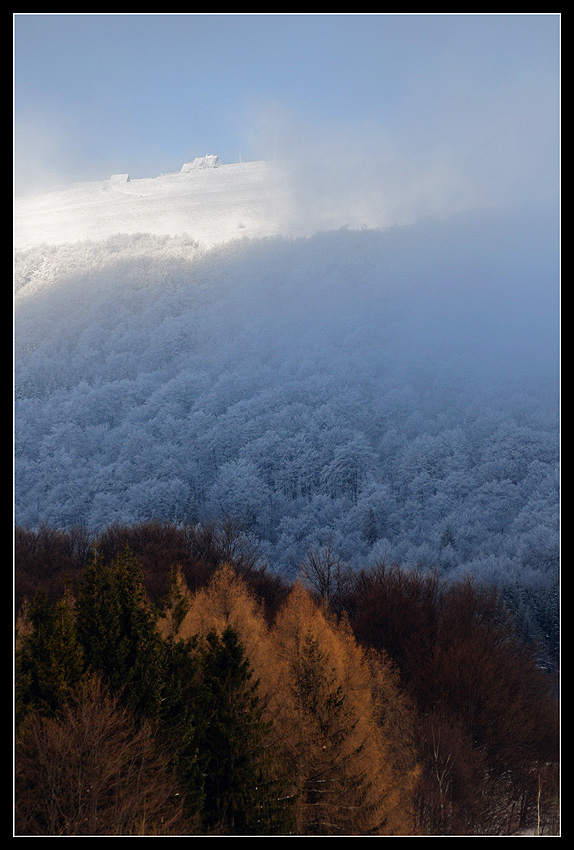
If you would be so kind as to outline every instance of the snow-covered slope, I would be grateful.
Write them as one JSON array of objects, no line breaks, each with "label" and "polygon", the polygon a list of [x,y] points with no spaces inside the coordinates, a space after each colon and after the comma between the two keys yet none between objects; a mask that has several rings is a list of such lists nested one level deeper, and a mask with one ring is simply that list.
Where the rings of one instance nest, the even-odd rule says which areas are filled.
[{"label": "snow-covered slope", "polygon": [[119,233],[128,234],[143,232],[159,235],[186,235],[204,244],[211,245],[246,236],[255,238],[275,235],[288,229],[291,216],[289,193],[279,169],[266,162],[247,162],[166,174],[154,178],[116,179],[112,176],[106,181],[73,184],[59,190],[16,198],[14,213],[14,238],[16,250],[26,249],[41,244],[53,245],[84,240],[99,240]]},{"label": "snow-covered slope", "polygon": [[310,547],[331,544],[353,566],[380,560],[438,567],[453,576],[470,573],[510,585],[531,585],[536,600],[555,591],[559,546],[557,355],[558,282],[557,225],[546,210],[482,211],[388,227],[396,213],[374,179],[377,163],[312,166],[253,162],[127,180],[125,175],[17,200],[15,211],[15,290],[16,522],[33,527],[84,525],[93,531],[115,522],[133,523],[148,519],[193,522],[239,516],[272,566],[293,575]]},{"label": "snow-covered slope", "polygon": [[466,205],[442,207],[436,197],[428,198],[425,186],[397,184],[397,177],[382,157],[374,155],[357,161],[340,158],[309,158],[221,164],[218,157],[202,157],[198,168],[185,163],[180,171],[147,178],[130,179],[129,175],[112,175],[104,181],[69,185],[56,190],[15,198],[14,221],[14,240],[17,251],[44,244],[52,245],[102,239],[119,234],[149,233],[153,235],[186,236],[208,247],[245,237],[254,239],[272,236],[303,237],[319,232],[344,228],[382,227],[411,223],[430,214],[448,215]]}]

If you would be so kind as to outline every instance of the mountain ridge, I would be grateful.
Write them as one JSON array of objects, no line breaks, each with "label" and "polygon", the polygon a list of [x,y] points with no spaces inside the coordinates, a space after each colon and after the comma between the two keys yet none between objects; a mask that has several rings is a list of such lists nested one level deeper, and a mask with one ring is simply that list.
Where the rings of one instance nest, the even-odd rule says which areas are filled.
[{"label": "mountain ridge", "polygon": [[97,240],[120,233],[146,232],[158,235],[175,235],[186,234],[208,245],[243,237],[262,237],[279,233],[289,213],[289,197],[279,171],[270,163],[262,161],[222,165],[218,167],[167,173],[152,177],[118,180],[115,174],[106,180],[76,183],[50,191],[24,195],[14,200],[14,244],[17,251],[43,244],[60,244],[88,239]]},{"label": "mountain ridge", "polygon": [[22,250],[40,245],[103,239],[116,234],[150,233],[155,235],[188,236],[209,247],[242,238],[266,238],[271,236],[304,237],[318,232],[341,229],[382,228],[412,223],[430,216],[447,217],[475,206],[470,200],[451,196],[447,190],[435,195],[428,186],[401,180],[400,175],[382,155],[319,158],[311,155],[267,161],[263,160],[223,164],[215,154],[201,157],[183,165],[179,171],[163,173],[155,177],[132,177],[129,173],[113,174],[106,180],[73,184],[14,198],[14,248]]}]

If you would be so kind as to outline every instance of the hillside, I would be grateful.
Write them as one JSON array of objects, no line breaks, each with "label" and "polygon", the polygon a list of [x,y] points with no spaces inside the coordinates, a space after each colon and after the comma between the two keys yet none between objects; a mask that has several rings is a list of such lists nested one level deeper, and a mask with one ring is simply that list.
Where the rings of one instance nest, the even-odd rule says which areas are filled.
[{"label": "hillside", "polygon": [[[60,244],[88,239],[99,240],[118,234],[186,235],[208,247],[240,238],[263,238],[271,236],[299,237],[340,228],[384,227],[410,223],[429,214],[427,204],[412,185],[397,187],[397,176],[381,156],[356,156],[317,158],[312,156],[269,162],[221,163],[217,156],[199,157],[191,163],[184,163],[179,171],[136,179],[128,173],[111,175],[104,181],[68,185],[15,198],[14,239],[16,249],[21,250],[43,244]],[[458,208],[451,197],[444,198],[448,209]]]},{"label": "hillside", "polygon": [[352,565],[382,560],[440,568],[454,577],[471,572],[487,579],[554,595],[558,572],[558,283],[556,231],[538,211],[474,212],[393,227],[323,228],[327,213],[308,218],[308,234],[293,232],[294,198],[268,163],[246,163],[143,179],[81,184],[53,194],[19,199],[16,210],[15,384],[16,394],[16,522],[23,525],[86,526],[91,529],[152,519],[194,523],[230,516],[239,518],[272,567],[292,576],[311,547],[331,546]]},{"label": "hillside", "polygon": [[260,237],[277,234],[288,212],[287,203],[280,190],[280,181],[269,162],[251,162],[194,170],[184,170],[151,178],[130,179],[128,175],[112,175],[106,181],[74,184],[55,191],[18,198],[15,205],[15,244],[19,250],[42,244],[58,244],[86,239],[103,239],[121,232],[130,234],[144,232],[160,235],[187,234],[208,245],[243,236]]}]

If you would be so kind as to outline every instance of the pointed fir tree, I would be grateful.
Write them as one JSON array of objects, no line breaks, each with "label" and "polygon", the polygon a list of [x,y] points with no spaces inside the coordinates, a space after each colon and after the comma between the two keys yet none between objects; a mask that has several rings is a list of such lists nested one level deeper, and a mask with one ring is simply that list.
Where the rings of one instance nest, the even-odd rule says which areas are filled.
[{"label": "pointed fir tree", "polygon": [[16,683],[15,718],[17,727],[30,710],[34,710],[45,716],[54,716],[70,696],[75,687],[81,682],[84,675],[84,663],[83,652],[76,633],[74,603],[70,592],[67,587],[62,597],[53,607],[49,605],[44,591],[38,591],[33,600],[27,607],[18,629],[15,659]]},{"label": "pointed fir tree", "polygon": [[269,723],[263,719],[261,703],[258,694],[258,682],[253,680],[250,663],[234,629],[227,627],[221,636],[213,629],[208,633],[202,656],[203,679],[205,690],[203,742],[205,761],[205,822],[211,832],[227,834],[273,834],[285,830],[285,809],[277,805],[278,789],[273,779],[272,752],[264,743],[269,731]]},{"label": "pointed fir tree", "polygon": [[114,693],[121,694],[125,704],[150,716],[156,715],[159,709],[160,691],[157,684],[160,680],[161,640],[157,626],[157,615],[145,593],[141,568],[130,550],[127,549],[108,565],[98,556],[83,572],[80,583],[77,606],[77,629],[89,670],[101,675]]},{"label": "pointed fir tree", "polygon": [[[235,632],[244,660],[248,662],[251,687],[256,682],[258,729],[262,736],[258,744],[259,754],[264,755],[265,768],[258,786],[260,796],[266,786],[268,790],[266,807],[259,808],[260,829],[265,833],[278,834],[291,831],[293,823],[293,800],[284,794],[286,770],[279,755],[281,739],[287,732],[279,720],[280,708],[279,684],[281,671],[273,652],[273,646],[262,606],[245,583],[228,564],[216,571],[208,585],[190,594],[180,573],[176,573],[160,624],[164,641],[169,642],[171,636],[179,643],[192,642],[197,644],[199,657],[204,660],[208,634],[212,632],[222,638],[227,629]],[[206,709],[196,707],[196,733],[201,749]],[[204,706],[214,701],[211,696],[205,704],[199,692],[194,699]]]},{"label": "pointed fir tree", "polygon": [[159,623],[162,636],[161,653],[161,681],[157,683],[161,693],[158,717],[158,724],[162,738],[166,741],[174,768],[181,782],[185,797],[184,806],[191,823],[200,829],[204,802],[204,784],[201,734],[203,727],[203,684],[201,678],[201,666],[197,635],[181,636],[181,626],[190,605],[190,596],[185,584],[185,579],[179,570],[171,568],[169,577],[168,592],[164,600]]}]

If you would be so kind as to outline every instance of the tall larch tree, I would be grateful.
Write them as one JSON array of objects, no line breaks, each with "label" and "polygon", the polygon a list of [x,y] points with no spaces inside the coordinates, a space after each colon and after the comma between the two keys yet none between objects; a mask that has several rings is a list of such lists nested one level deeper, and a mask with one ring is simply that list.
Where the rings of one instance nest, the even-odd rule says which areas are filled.
[{"label": "tall larch tree", "polygon": [[[279,696],[282,671],[274,656],[274,645],[262,605],[239,574],[227,564],[217,569],[208,585],[190,595],[180,578],[180,592],[186,595],[186,611],[178,628],[179,637],[184,640],[207,635],[213,628],[220,636],[228,626],[236,631],[245,650],[255,677],[259,682],[259,693],[264,709],[264,719],[274,721],[270,733],[270,742],[274,742],[281,730],[277,720],[282,708]],[[168,621],[163,619],[160,623],[163,635],[168,627]]]},{"label": "tall larch tree", "polygon": [[291,804],[283,795],[284,776],[280,760],[280,738],[283,733],[277,703],[279,672],[273,662],[271,640],[263,609],[243,581],[228,564],[217,570],[207,586],[192,593],[186,588],[182,575],[178,575],[172,600],[160,620],[160,628],[165,641],[170,634],[175,635],[175,647],[191,642],[195,643],[201,689],[198,693],[197,731],[201,752],[198,759],[204,779],[204,814],[208,830],[232,834],[241,829],[246,833],[276,834],[291,830]]},{"label": "tall larch tree", "polygon": [[[388,745],[390,737],[403,735],[404,727],[394,728],[386,720],[381,692],[381,682],[385,675],[384,664],[376,669],[357,645],[347,625],[332,620],[302,586],[297,583],[277,619],[273,632],[276,644],[276,652],[285,672],[281,694],[285,704],[289,708],[287,746],[293,792],[297,800],[297,832],[308,835],[409,834],[413,828],[408,799],[415,769],[414,759],[405,772],[395,769],[393,762],[400,747]],[[394,683],[391,677],[385,685],[387,696],[394,690]]]}]

